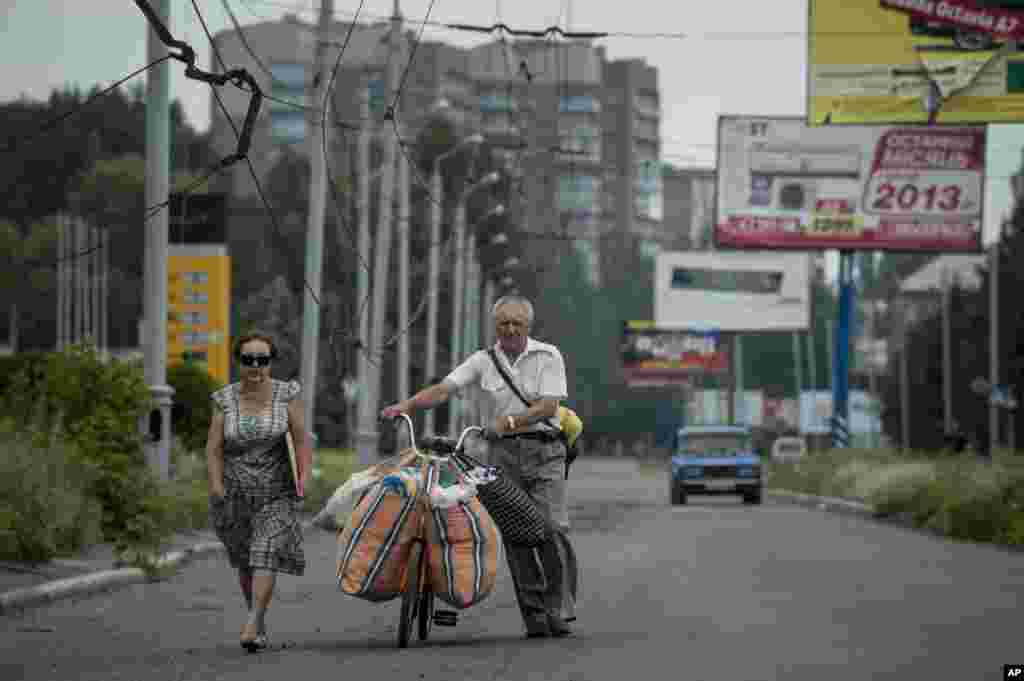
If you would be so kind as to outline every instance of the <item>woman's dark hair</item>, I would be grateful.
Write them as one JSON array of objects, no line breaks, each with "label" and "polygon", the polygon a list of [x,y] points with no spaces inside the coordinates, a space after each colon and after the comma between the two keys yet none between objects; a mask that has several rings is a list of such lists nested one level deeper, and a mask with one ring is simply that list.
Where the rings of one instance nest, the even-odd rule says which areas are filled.
[{"label": "woman's dark hair", "polygon": [[272,337],[268,334],[261,332],[251,332],[240,337],[236,340],[233,353],[236,360],[240,359],[242,346],[251,341],[261,341],[267,344],[270,349],[270,355],[272,359],[276,359],[277,355],[276,346]]}]

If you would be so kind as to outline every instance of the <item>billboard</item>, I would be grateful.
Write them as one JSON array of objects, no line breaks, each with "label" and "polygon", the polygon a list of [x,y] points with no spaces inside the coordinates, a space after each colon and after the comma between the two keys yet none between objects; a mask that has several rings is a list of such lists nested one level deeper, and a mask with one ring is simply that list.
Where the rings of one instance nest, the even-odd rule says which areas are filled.
[{"label": "billboard", "polygon": [[662,329],[649,321],[629,321],[624,324],[620,353],[622,373],[627,384],[634,387],[647,386],[689,385],[693,375],[710,373],[719,374],[727,373],[730,367],[727,340],[722,338],[720,333],[712,330]]},{"label": "billboard", "polygon": [[204,367],[214,378],[224,384],[229,382],[230,360],[230,283],[231,263],[224,245],[183,245],[173,244],[168,259],[168,319],[167,366],[191,363]]},{"label": "billboard", "polygon": [[[805,434],[815,434],[822,435],[831,433],[831,419],[833,415],[833,394],[829,391],[802,391],[800,397],[800,433]],[[851,433],[860,435],[881,432],[880,405],[877,399],[863,391],[851,390],[849,396],[849,420]]]},{"label": "billboard", "polygon": [[809,329],[811,315],[811,256],[804,253],[754,253],[702,251],[660,252],[655,259],[654,311],[656,327],[667,329],[713,329],[725,332],[802,331]]},{"label": "billboard", "polygon": [[1024,0],[809,0],[808,39],[808,121],[813,124],[889,124],[930,122],[929,102],[939,102],[936,123],[1018,122],[1024,114],[1024,55],[1007,39],[1024,37]]},{"label": "billboard", "polygon": [[721,248],[817,250],[830,249],[950,252],[976,252],[982,248],[986,137],[985,126],[809,126],[801,117],[775,118],[724,116],[719,119],[715,243]]}]

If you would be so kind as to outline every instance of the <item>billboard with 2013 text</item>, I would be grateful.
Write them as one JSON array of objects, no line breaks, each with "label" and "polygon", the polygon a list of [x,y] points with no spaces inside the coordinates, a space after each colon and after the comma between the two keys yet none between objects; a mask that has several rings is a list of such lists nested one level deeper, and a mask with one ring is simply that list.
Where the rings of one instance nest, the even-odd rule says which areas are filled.
[{"label": "billboard with 2013 text", "polygon": [[978,252],[981,248],[985,173],[986,129],[982,126],[809,126],[803,118],[724,116],[719,119],[715,239],[718,248],[816,250],[831,249],[936,252]]}]

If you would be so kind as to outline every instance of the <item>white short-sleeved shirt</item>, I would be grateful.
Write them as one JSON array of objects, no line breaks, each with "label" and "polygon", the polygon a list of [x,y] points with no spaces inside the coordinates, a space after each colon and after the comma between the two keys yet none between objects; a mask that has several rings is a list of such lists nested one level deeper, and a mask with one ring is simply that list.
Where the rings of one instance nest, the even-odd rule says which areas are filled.
[{"label": "white short-sleeved shirt", "polygon": [[[496,356],[522,393],[531,403],[546,398],[562,400],[567,398],[567,381],[564,361],[561,353],[556,346],[528,338],[525,350],[512,364],[498,345],[494,346]],[[494,364],[486,350],[478,350],[452,371],[443,381],[457,394],[474,385],[478,390],[482,404],[482,415],[488,424],[499,417],[521,413],[527,408],[508,385]],[[528,430],[549,430],[541,421],[530,426]],[[547,421],[554,429],[559,427],[557,415]]]}]

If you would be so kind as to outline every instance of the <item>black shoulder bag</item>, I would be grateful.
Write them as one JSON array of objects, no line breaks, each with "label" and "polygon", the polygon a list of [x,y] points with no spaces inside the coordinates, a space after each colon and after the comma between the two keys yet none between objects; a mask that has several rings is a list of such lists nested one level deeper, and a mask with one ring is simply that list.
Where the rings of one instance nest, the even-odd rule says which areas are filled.
[{"label": "black shoulder bag", "polygon": [[[522,403],[528,408],[532,406],[506,371],[500,362],[493,347],[486,351],[502,377]],[[578,452],[575,446],[569,447],[565,433],[560,427],[557,431],[557,435],[566,447],[566,456],[565,477],[567,480],[569,468],[578,455]],[[545,422],[542,424],[551,430],[556,430]]]}]

